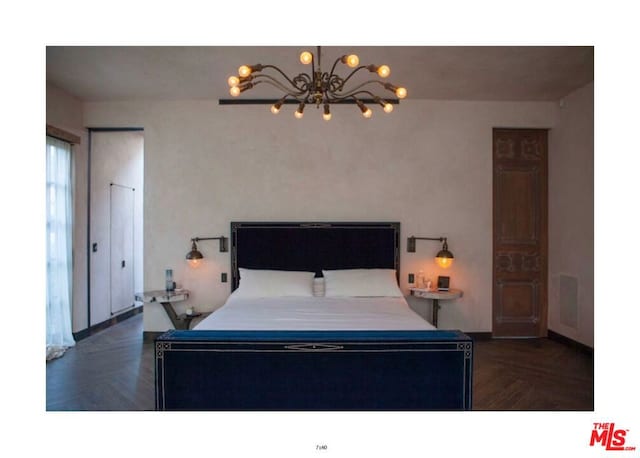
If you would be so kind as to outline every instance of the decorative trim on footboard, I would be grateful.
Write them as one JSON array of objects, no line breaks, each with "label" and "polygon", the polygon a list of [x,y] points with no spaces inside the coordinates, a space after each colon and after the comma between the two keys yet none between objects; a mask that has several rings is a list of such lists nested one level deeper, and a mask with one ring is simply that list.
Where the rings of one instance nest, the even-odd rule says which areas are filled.
[{"label": "decorative trim on footboard", "polygon": [[157,338],[155,344],[156,376],[156,409],[163,410],[272,411],[394,411],[471,410],[472,397],[473,340],[458,331],[170,331]]}]

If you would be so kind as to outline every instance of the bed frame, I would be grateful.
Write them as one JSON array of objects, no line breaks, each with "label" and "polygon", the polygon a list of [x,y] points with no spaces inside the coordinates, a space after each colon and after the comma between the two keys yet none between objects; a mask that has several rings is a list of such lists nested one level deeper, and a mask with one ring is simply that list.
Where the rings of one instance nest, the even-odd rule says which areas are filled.
[{"label": "bed frame", "polygon": [[[471,410],[472,396],[473,341],[461,331],[185,331],[171,330],[155,340],[156,409],[161,410],[268,411],[394,411]],[[320,277],[322,269],[373,268],[394,268],[399,272],[400,223],[297,223],[231,222],[231,271],[232,289],[238,288],[238,268],[315,271]]]}]

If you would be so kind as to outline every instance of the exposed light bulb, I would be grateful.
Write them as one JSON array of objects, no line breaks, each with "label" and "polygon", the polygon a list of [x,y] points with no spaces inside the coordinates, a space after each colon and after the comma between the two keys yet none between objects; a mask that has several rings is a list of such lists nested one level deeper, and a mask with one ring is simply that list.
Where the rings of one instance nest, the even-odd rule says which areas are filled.
[{"label": "exposed light bulb", "polygon": [[331,115],[329,104],[325,104],[324,107],[323,119],[326,121],[327,121],[331,120],[332,114]]},{"label": "exposed light bulb", "polygon": [[393,110],[394,109],[393,104],[387,102],[387,103],[384,104],[383,111],[386,113],[391,113]]},{"label": "exposed light bulb", "polygon": [[347,55],[347,60],[346,62],[349,67],[353,68],[359,65],[359,59],[357,55],[353,54],[348,56]]},{"label": "exposed light bulb", "polygon": [[400,87],[398,88],[397,88],[395,92],[396,96],[400,99],[404,99],[407,95],[407,91],[406,88]]},{"label": "exposed light bulb", "polygon": [[200,265],[201,264],[200,259],[189,259],[188,262],[191,268],[198,268]]},{"label": "exposed light bulb", "polygon": [[372,114],[372,110],[369,108],[368,108],[362,113],[364,115],[362,116],[368,119],[371,118]]},{"label": "exposed light bulb", "polygon": [[313,59],[313,56],[310,52],[306,51],[305,51],[300,54],[300,62],[305,65],[307,65],[311,63]]},{"label": "exposed light bulb", "polygon": [[437,264],[441,267],[443,268],[447,268],[451,266],[453,261],[453,259],[452,258],[442,257],[437,257],[436,260]]},{"label": "exposed light bulb", "polygon": [[298,119],[302,119],[304,115],[304,113],[296,110],[294,113],[294,116]]},{"label": "exposed light bulb", "polygon": [[385,78],[389,76],[390,74],[390,67],[386,65],[381,65],[383,66],[378,67],[377,72],[380,77]]},{"label": "exposed light bulb", "polygon": [[229,90],[231,96],[236,97],[241,93],[239,86],[234,86],[230,88],[230,92]]},{"label": "exposed light bulb", "polygon": [[239,85],[240,81],[240,79],[236,76],[230,76],[228,80],[228,84],[231,88],[232,87]]},{"label": "exposed light bulb", "polygon": [[246,77],[250,75],[252,71],[250,67],[246,65],[242,65],[238,70],[238,74],[242,77]]},{"label": "exposed light bulb", "polygon": [[271,106],[271,112],[274,114],[278,114],[280,110],[280,107],[279,107],[274,104],[274,105]]}]

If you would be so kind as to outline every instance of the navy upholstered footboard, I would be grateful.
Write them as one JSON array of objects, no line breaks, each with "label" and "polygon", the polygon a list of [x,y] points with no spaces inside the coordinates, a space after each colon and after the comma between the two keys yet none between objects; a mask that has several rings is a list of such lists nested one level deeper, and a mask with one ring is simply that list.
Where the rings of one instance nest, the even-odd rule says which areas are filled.
[{"label": "navy upholstered footboard", "polygon": [[161,410],[304,411],[388,411],[471,410],[473,342],[468,336],[458,331],[178,331],[171,330],[156,339],[156,409]]}]

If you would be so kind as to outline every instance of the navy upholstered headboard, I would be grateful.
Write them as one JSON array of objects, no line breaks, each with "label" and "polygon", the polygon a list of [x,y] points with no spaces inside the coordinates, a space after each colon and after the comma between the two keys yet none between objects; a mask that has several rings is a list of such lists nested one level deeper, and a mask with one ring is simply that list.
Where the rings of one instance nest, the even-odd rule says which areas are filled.
[{"label": "navy upholstered headboard", "polygon": [[239,282],[238,268],[301,271],[313,271],[320,277],[322,270],[363,268],[394,268],[399,276],[399,246],[400,222],[354,222],[336,223],[314,222],[231,222],[231,256],[232,290],[237,289]]}]

